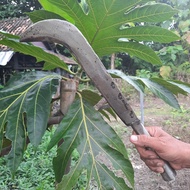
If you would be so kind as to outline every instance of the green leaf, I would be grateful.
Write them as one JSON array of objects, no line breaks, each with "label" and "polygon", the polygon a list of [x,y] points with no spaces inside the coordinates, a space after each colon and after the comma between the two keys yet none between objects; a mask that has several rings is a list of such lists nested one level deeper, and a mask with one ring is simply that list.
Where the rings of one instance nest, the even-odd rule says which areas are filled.
[{"label": "green leaf", "polygon": [[167,81],[170,83],[175,85],[175,90],[176,88],[176,86],[181,89],[182,89],[182,92],[184,92],[185,91],[186,93],[181,93],[182,94],[187,95],[186,92],[187,93],[190,93],[190,84],[188,83],[183,82],[181,81],[173,80],[171,81]]},{"label": "green leaf", "polygon": [[[172,92],[167,89],[169,88],[164,88],[166,87],[162,86],[164,84],[160,82],[160,84],[155,81],[154,79],[152,80],[150,79],[140,78],[137,80],[139,80],[144,83],[149,90],[157,96],[163,100],[168,104],[173,107],[177,109],[181,109],[180,108],[179,104],[176,98],[172,93]],[[168,83],[168,85],[169,85],[171,86],[172,85]],[[170,89],[171,91],[171,88]]]},{"label": "green leaf", "polygon": [[133,86],[134,88],[140,92],[144,92],[145,85],[152,93],[153,93],[164,101],[171,106],[177,109],[180,109],[180,107],[176,98],[174,95],[182,94],[185,95],[190,92],[190,87],[186,84],[188,83],[180,83],[177,81],[169,81],[159,78],[153,78],[149,79],[130,76],[125,75],[123,72],[116,70],[108,70],[109,73],[113,75],[115,75],[123,79]]},{"label": "green leaf", "polygon": [[50,12],[57,13],[55,14],[59,15],[66,20],[72,23],[73,24],[75,24],[75,20],[68,14],[67,15],[67,11],[63,11],[65,10],[63,9],[62,8],[63,3],[61,2],[60,1],[60,6],[56,6],[55,3],[57,2],[55,2],[52,4],[51,4],[47,2],[46,4],[46,1],[40,0],[39,1],[45,10]]},{"label": "green leaf", "polygon": [[185,83],[177,81],[169,81],[159,78],[153,78],[149,79],[130,76],[125,75],[123,72],[116,70],[108,70],[109,73],[113,75],[115,75],[123,79],[133,86],[134,88],[140,92],[144,92],[145,85],[152,93],[153,93],[160,98],[165,102],[171,106],[177,109],[180,109],[179,103],[174,95],[182,94],[186,96],[189,91],[190,93],[190,89],[187,83]]},{"label": "green leaf", "polygon": [[138,82],[136,77],[134,77],[128,76],[121,71],[117,70],[108,70],[109,73],[113,75],[115,75],[123,79],[130,84],[137,90],[140,92],[144,92],[144,86],[143,86]]},{"label": "green leaf", "polygon": [[170,80],[165,80],[161,78],[151,78],[151,81],[155,82],[161,85],[166,88],[172,93],[175,95],[181,94],[183,95],[187,95],[187,93],[190,93],[190,89],[187,85],[187,83],[184,83],[179,81],[178,83]]},{"label": "green leaf", "polygon": [[8,164],[13,174],[14,174],[22,159],[23,153],[25,148],[27,135],[31,143],[36,147],[38,146],[41,141],[41,139],[45,132],[47,127],[47,122],[49,117],[50,111],[50,104],[52,97],[53,92],[55,92],[59,77],[58,75],[52,73],[42,72],[28,72],[24,73],[20,73],[12,77],[5,87],[0,91],[0,144],[5,136],[3,135],[5,127],[6,129],[5,137],[12,141],[12,148],[8,156]]},{"label": "green leaf", "polygon": [[[85,15],[78,2],[82,1],[70,0],[40,0],[40,2],[45,9],[52,12],[57,13],[56,11],[61,9],[65,13],[66,13],[75,20],[75,24],[83,34],[91,45],[92,47],[99,56],[108,55],[117,52],[126,52],[133,56],[138,57],[148,62],[155,64],[162,64],[159,58],[153,50],[146,46],[137,42],[143,40],[149,41],[153,41],[166,42],[178,39],[180,38],[168,30],[168,32],[159,28],[151,27],[147,28],[142,26],[142,28],[138,27],[121,29],[126,23],[133,22],[146,22],[144,21],[160,22],[161,20],[165,20],[169,18],[177,12],[169,6],[165,4],[161,4],[141,6],[141,5],[151,1],[145,0],[140,1],[136,0],[103,0],[95,0],[97,1],[89,0],[87,2],[89,7],[89,11],[88,15]],[[131,41],[129,42],[130,38],[136,40],[135,42]],[[60,11],[60,16],[64,17],[64,13],[63,15]],[[123,38],[128,40],[127,42],[122,40]],[[162,34],[165,32],[166,36]],[[55,7],[57,8],[55,11]],[[133,32],[135,32],[133,36]]]},{"label": "green leaf", "polygon": [[[48,53],[41,48],[35,46],[31,44],[23,43],[18,42],[13,39],[9,39],[5,38],[1,40],[0,39],[0,44],[2,44],[10,47],[14,49],[15,52],[25,53],[24,54],[33,56],[37,58],[37,62],[45,61],[48,63],[46,64],[51,64],[50,67],[50,68],[54,68],[58,67],[63,69],[69,72],[71,72],[68,68],[68,66],[61,60],[56,56]],[[47,68],[47,65],[46,66]]]},{"label": "green leaf", "polygon": [[33,23],[43,20],[50,19],[62,19],[64,18],[59,15],[55,13],[44,10],[37,10],[39,11],[34,11],[26,14],[29,16]]},{"label": "green leaf", "polygon": [[[88,104],[81,97],[74,102],[66,116],[57,128],[56,132],[52,138],[48,148],[49,149],[54,146],[63,138],[64,140],[63,144],[58,148],[58,152],[57,156],[53,161],[56,178],[58,182],[62,182],[58,185],[58,189],[72,189],[77,182],[78,177],[84,170],[87,172],[88,180],[86,189],[89,189],[90,181],[94,179],[98,185],[100,189],[112,189],[115,187],[116,190],[123,189],[132,189],[126,185],[123,179],[116,176],[113,172],[118,170],[122,171],[124,175],[131,185],[132,187],[134,183],[133,178],[133,170],[129,160],[127,152],[125,146],[121,140],[112,128],[106,123],[98,112],[96,112],[92,106]],[[77,163],[66,176],[64,172],[67,165],[69,159],[74,149],[77,149],[80,155],[79,159]],[[110,161],[113,167],[112,172],[101,160],[101,156],[104,156],[105,159]]]},{"label": "green leaf", "polygon": [[1,33],[0,37],[2,35],[5,37],[19,41],[18,40],[21,38],[19,36],[8,33],[4,31],[0,30],[0,35]]},{"label": "green leaf", "polygon": [[[93,106],[94,106],[103,98],[100,95],[90,90],[83,90],[80,92],[84,100],[85,100]],[[117,119],[117,117],[115,113],[111,107],[110,108],[102,109],[103,110],[98,110],[101,114],[105,116],[108,120],[111,120],[109,115],[106,113],[108,113],[113,117],[116,119]]]},{"label": "green leaf", "polygon": [[[114,52],[126,52],[133,56],[139,57],[139,58],[144,60],[153,64],[160,65],[161,63],[160,59],[159,58],[152,49],[142,44],[140,44],[136,42],[124,42],[120,39],[115,39],[118,41],[116,41],[111,42],[110,39],[108,43],[107,39],[106,39],[102,38],[104,39],[100,40],[99,41],[97,44],[99,46],[95,47],[96,43],[93,48],[97,49],[96,53],[100,56],[107,55]],[[100,42],[101,40],[101,44],[100,43]]]},{"label": "green leaf", "polygon": [[[132,39],[138,41],[151,41],[163,43],[169,43],[173,41],[179,40],[180,38],[180,37],[170,31],[159,27],[153,26],[138,26],[140,27],[135,26],[137,27],[127,28],[126,30],[123,35],[122,35],[120,40],[123,39],[127,40]],[[124,37],[128,36],[127,37],[127,38]]]},{"label": "green leaf", "polygon": [[174,9],[170,6],[166,4],[156,4],[152,5],[148,5],[142,6],[138,8],[136,8],[126,13],[125,15],[128,22],[161,22],[171,18],[172,16],[178,12],[176,9]]},{"label": "green leaf", "polygon": [[85,100],[93,106],[95,106],[101,99],[102,98],[101,95],[100,95],[97,93],[93,91],[84,89],[84,91],[83,89],[80,93],[82,96],[84,100]]}]

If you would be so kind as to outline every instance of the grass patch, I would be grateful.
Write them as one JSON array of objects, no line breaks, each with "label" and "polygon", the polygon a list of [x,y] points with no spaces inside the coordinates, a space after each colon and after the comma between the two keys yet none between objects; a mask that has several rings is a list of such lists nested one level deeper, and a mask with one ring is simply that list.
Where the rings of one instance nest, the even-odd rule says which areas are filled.
[{"label": "grass patch", "polygon": [[[24,154],[23,161],[20,165],[17,171],[14,179],[12,179],[11,174],[6,164],[6,156],[0,158],[0,190],[55,190],[55,178],[53,169],[52,160],[56,155],[56,147],[52,148],[49,152],[46,152],[47,147],[50,140],[53,134],[54,129],[52,132],[46,132],[42,140],[42,142],[39,146],[37,150],[35,151],[31,145],[30,143],[27,148],[27,149]],[[75,190],[84,190],[86,186],[87,177],[85,172],[80,175],[77,185],[72,189]],[[79,153],[75,150],[72,155],[71,166],[74,166],[77,162],[79,158]]]},{"label": "grass patch", "polygon": [[23,157],[23,161],[19,167],[14,179],[12,179],[11,174],[9,170],[6,165],[6,156],[2,158],[0,158],[0,190],[11,190],[15,189],[20,190],[54,190],[55,188],[55,179],[53,170],[52,165],[52,160],[53,158],[56,154],[56,147],[52,149],[48,152],[46,152],[46,149],[52,134],[52,132],[46,132],[45,136],[44,136],[41,144],[38,148],[36,152],[31,145],[30,143]]}]

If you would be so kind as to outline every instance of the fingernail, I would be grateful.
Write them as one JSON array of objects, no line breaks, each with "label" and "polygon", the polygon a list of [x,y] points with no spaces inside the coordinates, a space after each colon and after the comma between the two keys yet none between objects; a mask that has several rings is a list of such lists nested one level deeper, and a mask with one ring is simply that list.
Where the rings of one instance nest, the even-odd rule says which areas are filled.
[{"label": "fingernail", "polygon": [[132,141],[135,142],[139,139],[138,138],[136,135],[132,135],[131,138]]}]

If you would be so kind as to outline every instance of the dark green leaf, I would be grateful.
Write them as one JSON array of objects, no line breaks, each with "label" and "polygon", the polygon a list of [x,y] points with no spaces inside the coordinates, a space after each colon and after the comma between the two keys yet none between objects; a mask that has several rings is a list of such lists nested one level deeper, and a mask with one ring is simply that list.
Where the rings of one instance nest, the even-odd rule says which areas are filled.
[{"label": "dark green leaf", "polygon": [[187,92],[190,93],[190,88],[184,83],[181,82],[181,84],[179,83],[175,83],[174,81],[172,82],[173,81],[168,81],[161,78],[151,78],[151,81],[155,82],[161,85],[166,88],[171,92],[176,95],[180,94],[185,95],[187,95]]},{"label": "dark green leaf", "polygon": [[180,108],[179,104],[176,98],[172,93],[171,91],[170,91],[166,88],[160,84],[154,81],[154,80],[142,78],[137,79],[144,83],[149,90],[157,96],[163,100],[168,104],[173,107],[177,109],[181,109]]},{"label": "dark green leaf", "polygon": [[109,73],[117,76],[123,79],[130,84],[137,90],[140,92],[144,92],[144,88],[137,80],[137,78],[125,75],[122,71],[116,70],[108,70]]},{"label": "dark green leaf", "polygon": [[130,84],[140,92],[144,92],[144,91],[145,86],[153,93],[157,96],[163,100],[168,104],[173,107],[177,109],[180,109],[180,107],[176,98],[174,95],[181,94],[186,95],[188,90],[190,90],[189,87],[184,84],[178,85],[160,78],[151,78],[151,79],[135,77],[131,76],[127,76],[123,73],[121,71],[115,70],[108,70],[109,73],[120,77],[126,81]]},{"label": "dark green leaf", "polygon": [[0,39],[0,44],[2,44],[8,46],[12,48],[17,52],[19,52],[36,57],[37,58],[37,62],[46,61],[48,65],[49,63],[51,64],[51,68],[55,68],[56,67],[61,68],[69,72],[71,72],[68,68],[68,66],[61,60],[56,56],[48,53],[41,48],[37,47],[33,45],[30,45],[26,43],[20,43],[13,40],[10,40],[5,38],[1,40]]},{"label": "dark green leaf", "polygon": [[28,136],[32,144],[36,147],[39,145],[40,141],[46,130],[50,111],[50,104],[52,97],[53,92],[56,90],[56,86],[58,82],[59,76],[55,74],[51,73],[43,72],[30,72],[26,73],[21,73],[14,76],[0,92],[0,142],[2,142],[3,134],[5,126],[6,130],[5,137],[12,141],[12,148],[8,156],[8,165],[13,173],[15,172],[22,159],[22,158],[26,143],[26,137]]},{"label": "dark green leaf", "polygon": [[93,106],[95,106],[101,99],[102,98],[101,95],[100,95],[97,93],[90,90],[83,90],[80,92],[84,100],[85,100],[91,104]]},{"label": "dark green leaf", "polygon": [[[99,111],[101,114],[104,115],[106,118],[111,121],[111,118],[110,115],[115,119],[117,120],[117,116],[113,110],[110,106],[109,108],[106,108]],[[111,114],[109,115],[109,114]],[[107,114],[108,113],[108,114]]]},{"label": "dark green leaf", "polygon": [[[123,143],[112,128],[106,123],[98,112],[96,112],[92,106],[84,102],[81,97],[74,102],[66,116],[58,127],[49,145],[49,149],[54,146],[63,138],[64,142],[58,149],[58,153],[57,157],[53,159],[55,175],[58,182],[63,181],[59,184],[58,189],[71,189],[77,182],[79,176],[85,169],[89,179],[86,190],[89,186],[90,180],[95,179],[100,189],[112,189],[115,187],[117,190],[122,189],[131,189],[125,183],[123,179],[115,176],[112,171],[109,170],[108,166],[105,167],[102,162],[102,155],[106,160],[110,160],[114,169],[114,171],[122,171],[124,175],[133,187],[134,182],[133,179],[133,171],[132,167],[128,158],[127,152]],[[80,155],[79,159],[76,165],[72,168],[70,172],[62,178],[69,158],[74,149],[77,149]]]},{"label": "dark green leaf", "polygon": [[[83,90],[80,92],[84,100],[85,100],[89,103],[94,106],[100,101],[102,97],[98,94],[90,90]],[[110,115],[116,119],[117,117],[115,113],[112,108],[108,108],[104,109],[98,110],[99,112],[109,120],[110,120],[110,117],[107,113],[111,114]]]},{"label": "dark green leaf", "polygon": [[[178,88],[182,89],[182,90],[181,94],[188,95],[186,93],[188,93],[190,93],[190,84],[185,82],[173,80],[174,81],[167,81],[170,83],[175,85],[175,90],[178,86]],[[183,92],[183,91],[187,92],[185,93]]]}]

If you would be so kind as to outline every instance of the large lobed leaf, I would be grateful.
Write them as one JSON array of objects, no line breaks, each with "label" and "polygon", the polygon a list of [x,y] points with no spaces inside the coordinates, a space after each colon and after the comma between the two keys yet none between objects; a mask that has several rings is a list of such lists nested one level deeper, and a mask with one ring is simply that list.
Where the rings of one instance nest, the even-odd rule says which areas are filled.
[{"label": "large lobed leaf", "polygon": [[[88,6],[88,14],[84,14],[85,10],[81,9],[81,5],[79,1],[73,0],[39,0],[45,10],[56,13],[66,19],[68,16],[75,20],[75,24],[83,34],[89,42],[95,51],[99,56],[108,55],[115,52],[126,52],[133,56],[136,56],[151,63],[156,64],[161,64],[160,60],[153,50],[148,47],[136,41],[154,41],[163,43],[168,43],[179,39],[179,37],[170,31],[160,28],[152,26],[132,27],[126,27],[127,24],[132,22],[136,23],[137,22],[141,23],[144,22],[160,22],[168,19],[176,13],[177,11],[171,7],[165,4],[142,5],[146,3],[151,1],[145,0],[116,0],[89,0],[85,2],[85,6],[89,5]],[[43,19],[38,12],[30,14],[31,19],[35,21],[38,16],[40,16],[38,20]],[[53,18],[51,14],[49,18]]]},{"label": "large lobed leaf", "polygon": [[24,54],[29,55],[36,57],[37,61],[38,62],[45,61],[47,70],[49,69],[49,70],[53,69],[57,67],[61,68],[69,72],[70,72],[67,65],[61,59],[60,60],[58,56],[50,54],[41,48],[33,45],[32,44],[22,43],[18,42],[19,37],[14,35],[8,34],[5,33],[0,31],[0,35],[1,34],[7,38],[4,38],[0,40],[0,44],[2,44],[11,47],[15,52],[19,52]]},{"label": "large lobed leaf", "polygon": [[[55,92],[59,77],[57,74],[52,74],[45,72],[28,72],[15,75],[1,91],[0,89],[0,151],[2,147],[3,139],[6,138],[12,141],[12,148],[8,156],[8,164],[13,174],[14,174],[16,170],[22,159],[23,153],[25,148],[27,135],[31,143],[36,147],[38,146],[41,141],[41,139],[45,132],[47,127],[47,122],[49,117],[50,111],[50,105],[53,93]],[[4,136],[4,130],[6,131]]]},{"label": "large lobed leaf", "polygon": [[[95,92],[94,92],[90,90],[83,90],[80,92],[84,100],[91,104],[93,106],[94,106],[103,98],[100,95]],[[106,107],[102,109],[98,110],[101,114],[109,120],[111,120],[110,115],[116,119],[117,119],[117,117],[115,113],[112,108],[108,106],[106,109]],[[106,100],[105,102],[107,103]]]},{"label": "large lobed leaf", "polygon": [[146,87],[153,93],[164,101],[169,105],[177,109],[180,109],[180,107],[175,95],[177,96],[178,94],[187,95],[190,91],[190,86],[188,83],[177,81],[165,80],[161,78],[153,78],[147,79],[149,78],[144,78],[129,76],[126,75],[122,72],[118,70],[108,70],[109,73],[123,79],[133,86],[134,88],[140,92],[144,92],[144,88]]},{"label": "large lobed leaf", "polygon": [[[84,101],[80,95],[79,98],[74,102],[69,111],[62,122],[61,122],[52,138],[48,148],[49,149],[55,145],[63,138],[64,140],[63,144],[58,148],[58,152],[57,156],[53,161],[56,178],[58,182],[62,182],[58,185],[58,189],[64,190],[72,189],[75,185],[80,175],[84,172],[86,172],[87,178],[87,185],[86,189],[89,189],[90,183],[94,179],[100,189],[115,189],[120,190],[127,189],[131,189],[129,186],[133,186],[134,182],[133,180],[134,176],[132,167],[128,158],[127,152],[125,147],[123,143],[112,128],[105,122],[99,113],[95,111],[93,107]],[[74,149],[78,151],[80,155],[79,159],[76,165],[72,167],[70,172],[66,175],[64,175],[65,170],[67,166],[68,161]],[[122,172],[129,183],[127,186],[123,178],[117,176],[114,171]],[[102,155],[105,160],[110,162],[112,166],[112,170],[101,161]]]}]

